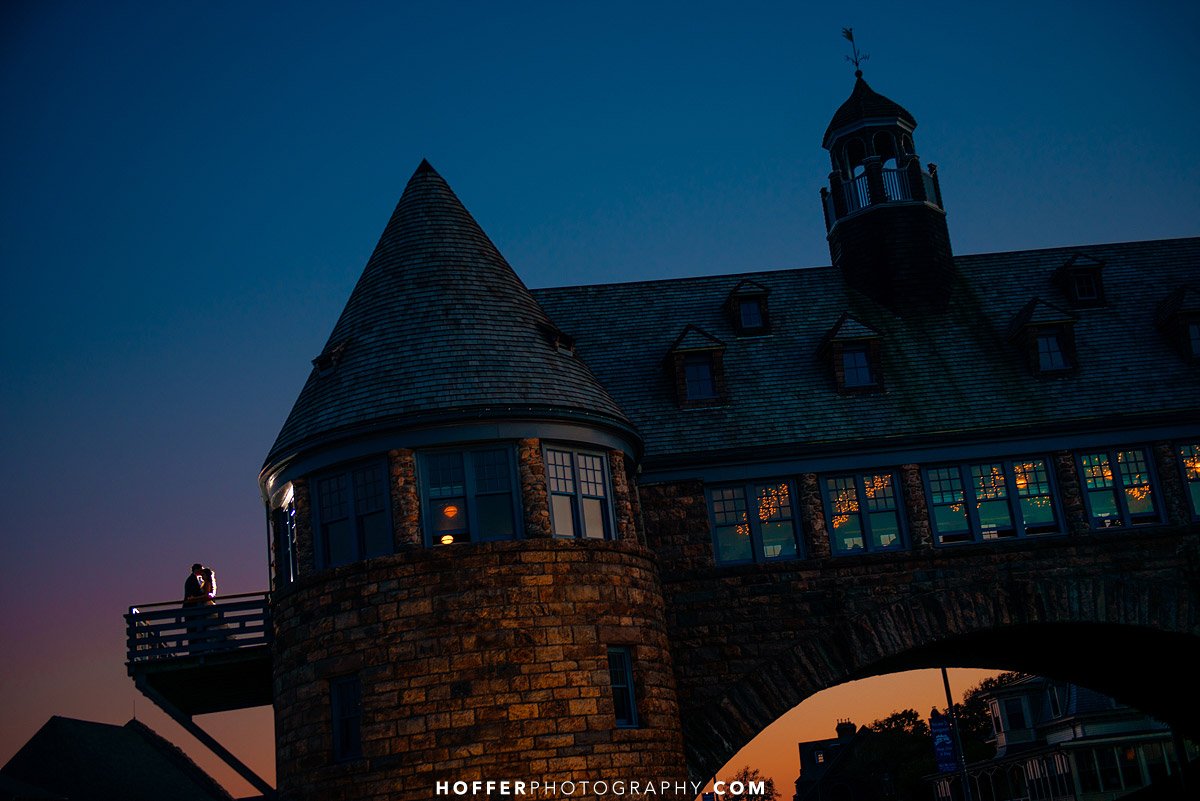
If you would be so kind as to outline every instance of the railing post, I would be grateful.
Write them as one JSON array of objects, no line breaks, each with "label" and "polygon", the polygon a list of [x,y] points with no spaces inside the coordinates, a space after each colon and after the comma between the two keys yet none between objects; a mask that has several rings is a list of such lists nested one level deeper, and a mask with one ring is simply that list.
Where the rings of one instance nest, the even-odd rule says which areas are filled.
[{"label": "railing post", "polygon": [[878,156],[870,156],[863,161],[867,180],[868,196],[868,204],[873,205],[886,202],[888,199],[886,190],[883,182],[882,163]]}]

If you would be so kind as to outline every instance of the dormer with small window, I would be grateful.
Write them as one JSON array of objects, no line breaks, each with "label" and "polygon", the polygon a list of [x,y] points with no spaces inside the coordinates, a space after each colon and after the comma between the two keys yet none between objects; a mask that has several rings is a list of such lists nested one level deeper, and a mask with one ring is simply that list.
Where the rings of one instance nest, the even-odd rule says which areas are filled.
[{"label": "dormer with small window", "polygon": [[1009,339],[1022,351],[1032,373],[1049,377],[1068,374],[1077,369],[1078,365],[1075,345],[1074,326],[1076,319],[1074,314],[1034,297],[1019,311],[1010,324]]},{"label": "dormer with small window", "polygon": [[1078,308],[1098,307],[1106,304],[1103,277],[1104,263],[1085,254],[1076,254],[1066,261],[1055,273],[1055,280],[1073,307]]},{"label": "dormer with small window", "polygon": [[882,336],[879,332],[844,313],[826,335],[818,352],[819,357],[829,364],[837,390],[844,394],[879,392],[884,389],[882,362]]},{"label": "dormer with small window", "polygon": [[673,381],[677,403],[681,408],[719,405],[725,403],[726,395],[723,366],[724,343],[696,326],[688,325],[672,345],[667,357],[667,366]]},{"label": "dormer with small window", "polygon": [[1200,364],[1200,292],[1190,286],[1181,286],[1169,295],[1159,306],[1156,313],[1156,321],[1159,329],[1168,339],[1175,350],[1187,361],[1193,364]]},{"label": "dormer with small window", "polygon": [[340,363],[346,350],[350,343],[350,339],[346,338],[334,343],[329,344],[312,362],[319,376],[324,376],[333,372]]},{"label": "dormer with small window", "polygon": [[739,335],[748,336],[763,335],[769,333],[770,323],[768,308],[768,288],[748,279],[740,282],[730,294],[727,300],[726,307],[735,330]]}]

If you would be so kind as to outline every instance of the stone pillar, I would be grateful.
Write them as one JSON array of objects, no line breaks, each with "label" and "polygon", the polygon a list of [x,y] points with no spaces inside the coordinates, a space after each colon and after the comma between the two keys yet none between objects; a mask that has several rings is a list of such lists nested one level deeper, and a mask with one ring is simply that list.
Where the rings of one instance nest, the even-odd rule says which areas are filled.
[{"label": "stone pillar", "polygon": [[831,547],[818,478],[815,473],[804,473],[799,476],[799,516],[804,532],[806,547],[806,557],[810,559],[823,559],[831,556]]},{"label": "stone pillar", "polygon": [[609,450],[608,455],[610,474],[610,482],[613,489],[614,527],[614,537],[619,540],[635,542],[639,541],[630,490],[625,467],[624,453],[618,450]]},{"label": "stone pillar", "polygon": [[390,493],[395,550],[399,551],[412,546],[419,546],[424,542],[420,524],[420,505],[416,477],[415,457],[413,451],[406,449],[389,450]]},{"label": "stone pillar", "polygon": [[540,440],[535,438],[529,438],[518,441],[518,463],[522,504],[526,538],[532,539],[552,537],[552,531],[545,465]]},{"label": "stone pillar", "polygon": [[1155,466],[1162,492],[1161,504],[1164,512],[1164,521],[1174,525],[1187,525],[1190,521],[1191,515],[1186,487],[1181,476],[1178,459],[1178,449],[1176,443],[1164,442],[1153,446]]},{"label": "stone pillar", "polygon": [[1083,536],[1088,534],[1091,529],[1083,496],[1082,482],[1077,470],[1074,455],[1069,451],[1059,451],[1052,454],[1055,476],[1058,484],[1067,533],[1073,536]]},{"label": "stone pillar", "polygon": [[907,518],[911,547],[914,552],[932,550],[934,542],[932,531],[932,525],[919,465],[913,464],[905,464],[900,467],[900,482]]}]

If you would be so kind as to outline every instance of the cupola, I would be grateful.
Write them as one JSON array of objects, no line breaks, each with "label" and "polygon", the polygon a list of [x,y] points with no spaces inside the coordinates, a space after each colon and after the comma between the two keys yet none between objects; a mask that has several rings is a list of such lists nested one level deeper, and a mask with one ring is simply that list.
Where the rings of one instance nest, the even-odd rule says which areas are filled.
[{"label": "cupola", "polygon": [[923,169],[914,144],[915,117],[899,104],[871,89],[859,70],[850,97],[836,111],[824,135],[822,146],[829,151],[832,165],[828,187],[821,190],[831,258],[850,286],[864,292],[899,314],[939,307],[947,300],[956,275],[935,164]]}]

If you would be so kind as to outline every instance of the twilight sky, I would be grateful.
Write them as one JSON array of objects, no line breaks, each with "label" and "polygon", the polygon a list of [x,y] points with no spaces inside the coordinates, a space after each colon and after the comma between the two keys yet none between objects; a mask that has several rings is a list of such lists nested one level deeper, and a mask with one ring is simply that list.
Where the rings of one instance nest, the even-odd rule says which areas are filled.
[{"label": "twilight sky", "polygon": [[[1200,234],[1200,160],[1196,155],[1199,5],[1181,2],[858,3],[842,9],[795,2],[563,3],[152,3],[9,0],[0,9],[0,323],[5,377],[0,383],[0,710],[0,765],[53,713],[117,723],[137,716],[196,755],[204,752],[137,693],[124,672],[122,612],[128,605],[176,598],[192,561],[214,565],[224,594],[266,588],[266,532],[256,473],[405,184],[422,157],[430,159],[530,287],[828,265],[818,190],[830,170],[820,136],[854,82],[840,28],[854,26],[870,84],[917,116],[916,150],[938,164],[954,248],[959,254]],[[830,709],[772,729],[770,748],[792,760],[776,777],[786,786],[795,776],[794,741],[830,735],[837,715],[866,723],[897,705],[927,710],[910,677],[901,677],[873,708],[861,687],[842,691]],[[201,722],[272,777],[269,715],[261,710]]]}]

